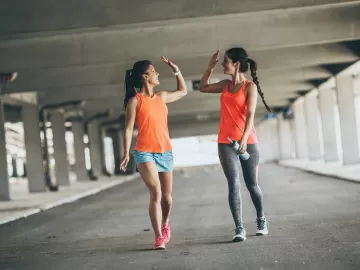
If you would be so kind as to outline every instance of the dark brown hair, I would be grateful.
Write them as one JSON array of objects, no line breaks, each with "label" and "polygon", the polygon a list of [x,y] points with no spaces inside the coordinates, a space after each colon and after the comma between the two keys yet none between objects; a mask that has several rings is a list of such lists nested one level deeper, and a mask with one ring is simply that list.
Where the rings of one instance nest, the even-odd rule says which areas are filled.
[{"label": "dark brown hair", "polygon": [[131,98],[136,95],[136,91],[135,88],[141,88],[143,85],[142,75],[145,74],[148,68],[152,63],[148,60],[141,60],[143,61],[139,61],[134,64],[132,69],[126,71],[125,78],[125,92],[124,105],[124,109],[126,109],[127,104],[130,98]]},{"label": "dark brown hair", "polygon": [[240,72],[244,73],[248,71],[248,70],[250,66],[250,70],[253,81],[256,84],[258,92],[268,112],[271,112],[271,110],[267,104],[264,98],[264,95],[261,89],[259,81],[257,75],[257,65],[255,61],[249,58],[247,52],[242,48],[232,48],[226,51],[227,56],[231,59],[233,63],[238,62],[240,63]]}]

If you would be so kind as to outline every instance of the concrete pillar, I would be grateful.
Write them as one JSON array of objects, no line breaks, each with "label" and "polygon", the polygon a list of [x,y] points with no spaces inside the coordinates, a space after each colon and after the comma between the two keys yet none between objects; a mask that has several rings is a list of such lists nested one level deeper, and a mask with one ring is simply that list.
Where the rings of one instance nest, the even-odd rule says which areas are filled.
[{"label": "concrete pillar", "polygon": [[[134,157],[134,148],[136,143],[137,129],[134,129],[133,135],[130,147],[129,154],[130,159],[128,164],[127,169],[125,172],[127,174],[131,174],[136,172],[136,163]],[[124,153],[123,143],[124,137],[124,132],[122,129],[119,133],[120,143],[121,147],[120,150],[121,158],[123,157]],[[123,171],[122,173],[124,173]]]},{"label": "concrete pillar", "polygon": [[333,162],[339,160],[339,154],[337,144],[337,140],[335,122],[335,118],[336,100],[333,89],[326,87],[319,87],[319,101],[321,117],[322,130],[324,150],[324,162]]},{"label": "concrete pillar", "polygon": [[293,107],[294,117],[294,123],[295,141],[296,157],[299,159],[304,159],[308,158],[308,154],[307,143],[308,143],[307,136],[307,132],[305,116],[304,105],[304,97],[299,97],[294,103],[292,109]]},{"label": "concrete pillar", "polygon": [[[359,69],[359,73],[356,75],[355,80],[355,100],[355,104],[356,120],[357,132],[359,140],[360,140],[360,67]],[[359,153],[360,151],[360,141],[359,143]]]},{"label": "concrete pillar", "polygon": [[65,136],[65,131],[64,118],[62,114],[55,111],[51,116],[51,120],[53,137],[53,142],[54,152],[53,156],[55,160],[55,174],[56,182],[59,186],[70,185],[69,174],[69,164],[67,154]]},{"label": "concrete pillar", "polygon": [[88,179],[85,158],[85,154],[84,133],[84,126],[83,122],[73,122],[72,125],[72,130],[74,138],[74,149],[75,161],[74,170],[76,174],[77,178],[77,181],[87,181]]},{"label": "concrete pillar", "polygon": [[17,166],[17,162],[16,157],[12,157],[12,166],[13,170],[12,177],[18,178],[16,177],[18,177]]},{"label": "concrete pillar", "polygon": [[37,106],[31,104],[27,104],[22,106],[22,114],[24,129],[24,137],[26,156],[26,172],[28,180],[28,184],[29,192],[42,192],[46,191],[46,186],[44,178],[44,172],[42,152],[41,143],[39,121],[39,114]]},{"label": "concrete pillar", "polygon": [[342,144],[343,154],[343,164],[345,165],[356,164],[360,163],[359,143],[357,133],[356,121],[355,108],[354,98],[355,86],[355,78],[350,74],[345,73],[341,73],[336,76],[336,84],[338,104],[339,109],[340,123]]},{"label": "concrete pillar", "polygon": [[307,127],[306,131],[307,137],[308,156],[310,160],[318,160],[322,158],[321,144],[320,137],[319,117],[318,94],[318,90],[313,90],[304,97],[305,114]]},{"label": "concrete pillar", "polygon": [[10,192],[9,178],[8,174],[7,153],[5,135],[5,128],[4,123],[5,125],[4,116],[4,110],[3,97],[0,96],[0,201],[8,201],[11,199]]},{"label": "concrete pillar", "polygon": [[117,175],[121,174],[120,165],[121,159],[122,157],[121,152],[122,148],[121,139],[121,135],[119,131],[114,129],[112,131],[111,129],[110,135],[112,139],[113,146],[114,160],[115,169],[114,171],[115,175]]},{"label": "concrete pillar", "polygon": [[277,123],[277,119],[271,119],[273,118],[263,121],[256,130],[259,143],[260,153],[260,159],[265,162],[267,161],[271,161],[279,159],[279,149],[278,140]]},{"label": "concrete pillar", "polygon": [[275,118],[268,120],[268,129],[270,141],[269,140],[271,155],[271,160],[275,160],[279,159],[280,155],[280,150],[278,142],[278,136],[277,119]]},{"label": "concrete pillar", "polygon": [[99,143],[100,149],[100,154],[101,170],[102,168],[101,172],[106,175],[110,174],[109,173],[107,170],[106,166],[105,149],[105,142],[106,132],[106,128],[102,127],[100,127],[100,145]]},{"label": "concrete pillar", "polygon": [[94,175],[101,175],[102,171],[101,150],[101,145],[100,147],[101,139],[100,141],[101,136],[100,135],[99,124],[97,120],[96,120],[89,123],[88,128],[89,146],[90,150],[91,168],[93,171]]},{"label": "concrete pillar", "polygon": [[284,120],[282,113],[277,114],[277,133],[278,143],[273,143],[278,146],[280,151],[279,156],[280,160],[292,159],[293,143],[293,137],[292,133],[290,120]]}]

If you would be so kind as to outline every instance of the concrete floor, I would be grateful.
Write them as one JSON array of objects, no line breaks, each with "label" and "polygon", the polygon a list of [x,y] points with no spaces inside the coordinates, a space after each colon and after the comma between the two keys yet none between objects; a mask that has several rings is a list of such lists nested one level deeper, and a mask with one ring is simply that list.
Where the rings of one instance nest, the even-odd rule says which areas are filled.
[{"label": "concrete floor", "polygon": [[255,219],[255,212],[244,184],[243,186],[244,219],[249,238],[243,243],[230,243],[234,228],[227,201],[227,188],[226,181],[219,166],[213,166],[202,168],[190,168],[175,174],[174,193],[174,206],[172,214],[172,223],[173,237],[165,251],[152,251],[153,236],[147,212],[148,197],[146,188],[140,179],[124,184],[90,197],[33,216],[0,226],[0,269],[72,270],[83,269],[257,269],[360,269],[360,184],[352,183],[305,173],[295,169],[283,168],[273,164],[261,165],[260,174],[260,184],[263,190],[267,216],[269,221],[270,236],[262,237],[254,236],[256,228]]}]

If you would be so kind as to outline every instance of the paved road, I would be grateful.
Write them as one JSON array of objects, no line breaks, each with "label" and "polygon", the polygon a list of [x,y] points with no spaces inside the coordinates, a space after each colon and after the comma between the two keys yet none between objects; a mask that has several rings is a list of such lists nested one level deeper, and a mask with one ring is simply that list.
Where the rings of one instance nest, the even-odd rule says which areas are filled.
[{"label": "paved road", "polygon": [[247,241],[240,243],[230,243],[233,226],[227,203],[227,185],[221,170],[218,166],[188,169],[183,173],[176,173],[174,188],[174,205],[172,219],[173,237],[165,251],[152,251],[153,232],[145,230],[150,227],[147,211],[148,194],[141,180],[134,181],[71,204],[56,208],[0,227],[0,269],[72,270],[85,269],[227,269],[360,269],[360,185],[339,180],[317,176],[291,169],[279,167],[273,164],[262,165],[260,172],[260,181],[265,197],[266,211],[270,224],[270,235],[265,237],[254,236],[255,230],[255,213],[247,192],[243,188],[245,225],[249,236]]}]

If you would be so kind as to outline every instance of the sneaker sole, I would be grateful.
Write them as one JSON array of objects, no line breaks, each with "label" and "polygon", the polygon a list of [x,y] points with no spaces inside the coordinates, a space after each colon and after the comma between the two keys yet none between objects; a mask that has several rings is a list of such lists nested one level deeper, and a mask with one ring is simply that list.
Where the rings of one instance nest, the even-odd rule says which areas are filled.
[{"label": "sneaker sole", "polygon": [[232,242],[241,242],[247,239],[245,238],[247,237],[236,236],[234,236]]},{"label": "sneaker sole", "polygon": [[160,246],[156,248],[152,248],[155,250],[165,250],[165,247],[164,246]]},{"label": "sneaker sole", "polygon": [[268,233],[256,233],[257,236],[261,236],[268,235]]}]

